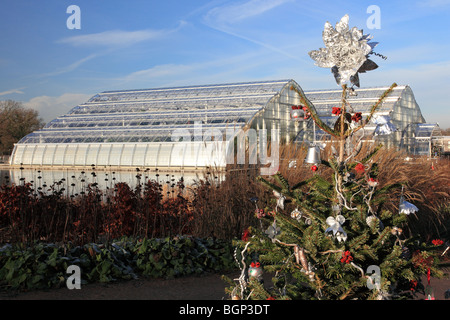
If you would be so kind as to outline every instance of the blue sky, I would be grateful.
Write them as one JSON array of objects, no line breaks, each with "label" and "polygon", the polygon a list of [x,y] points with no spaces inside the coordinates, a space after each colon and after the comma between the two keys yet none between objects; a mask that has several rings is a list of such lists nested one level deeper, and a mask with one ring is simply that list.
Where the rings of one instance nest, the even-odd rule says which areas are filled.
[{"label": "blue sky", "polygon": [[[449,98],[450,94],[450,0],[366,1],[243,0],[235,1],[213,0],[117,1],[83,0],[2,0],[0,4],[0,100],[13,99],[39,111],[46,123],[99,92],[120,89],[134,89],[263,80],[294,79],[304,90],[337,88],[330,70],[317,67],[308,55],[309,51],[324,47],[321,36],[326,20],[333,25],[347,13],[350,17],[349,24],[370,33],[379,44],[374,50],[388,58],[372,57],[380,68],[360,76],[361,87],[390,85],[394,82],[410,85],[427,122],[438,122],[441,128],[450,128]],[[65,12],[71,4],[80,7],[80,29],[69,29],[66,22],[73,14]],[[367,21],[374,13],[366,10],[371,4],[380,8],[380,29],[368,29]]]}]

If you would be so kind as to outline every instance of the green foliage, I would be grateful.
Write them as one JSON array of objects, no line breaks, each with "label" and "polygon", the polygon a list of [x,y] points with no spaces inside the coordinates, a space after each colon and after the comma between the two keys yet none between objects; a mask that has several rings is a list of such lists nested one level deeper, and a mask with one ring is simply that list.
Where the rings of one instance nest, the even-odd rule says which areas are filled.
[{"label": "green foliage", "polygon": [[[316,175],[291,187],[285,178],[279,172],[273,178],[258,178],[265,186],[284,195],[290,203],[283,212],[280,208],[274,216],[273,210],[269,210],[260,218],[260,229],[251,228],[250,244],[245,253],[250,257],[257,256],[265,271],[275,275],[272,282],[273,286],[269,287],[250,278],[247,282],[242,298],[259,299],[275,298],[282,299],[402,299],[411,296],[410,280],[419,281],[425,270],[432,269],[435,276],[442,274],[437,266],[437,262],[425,247],[419,245],[412,239],[405,237],[401,230],[407,227],[407,218],[405,214],[393,213],[384,209],[386,195],[396,189],[401,188],[401,184],[387,185],[379,189],[367,182],[369,178],[376,177],[377,167],[374,163],[363,173],[354,173],[357,163],[348,163],[336,170],[331,182],[320,176]],[[346,241],[340,241],[331,233],[326,233],[328,217],[336,217],[341,214],[346,220],[341,226],[347,235]],[[381,277],[378,287],[369,288],[368,281],[374,281],[369,271],[372,266],[380,267]],[[275,221],[281,232],[272,239],[263,231]],[[294,207],[302,211],[302,218],[293,218],[290,212]],[[236,244],[238,251],[242,250],[247,241]],[[242,288],[240,283],[228,291],[235,292]],[[294,248],[301,248],[305,254],[301,258]],[[421,257],[413,259],[412,252],[419,251]],[[335,183],[340,178],[346,177],[339,186]],[[371,157],[366,157],[365,161],[369,162]],[[305,218],[309,218],[307,224]]]},{"label": "green foliage", "polygon": [[217,272],[235,268],[231,243],[226,241],[208,238],[178,237],[176,238],[150,239],[146,238],[142,239],[123,238],[109,244],[96,244],[92,243],[81,246],[62,245],[39,243],[28,246],[22,244],[6,245],[0,249],[0,288],[17,290],[24,289],[43,289],[63,286],[70,274],[66,274],[67,267],[71,265],[80,266],[82,283],[102,282],[106,283],[114,281],[134,279],[140,276],[158,278],[170,278],[206,272]]},{"label": "green foliage", "polygon": [[[397,194],[406,183],[397,178],[393,184],[384,183],[380,188],[378,180],[384,168],[374,159],[381,149],[381,144],[361,155],[362,140],[352,135],[368,123],[381,103],[397,84],[393,83],[373,105],[367,118],[355,124],[352,116],[345,112],[347,87],[343,86],[342,109],[333,129],[321,121],[313,105],[295,88],[301,99],[301,103],[307,106],[313,120],[320,128],[335,137],[339,146],[339,155],[336,149],[331,158],[321,161],[321,165],[332,170],[331,177],[315,174],[310,178],[290,185],[287,179],[279,173],[268,178],[257,179],[276,196],[285,196],[285,205],[278,205],[280,200],[274,201],[275,211],[267,208],[264,213],[259,212],[260,229],[252,229],[252,237],[237,245],[237,249],[242,250],[241,255],[257,256],[265,271],[274,274],[271,288],[251,279],[233,285],[229,290],[232,294],[238,292],[242,299],[264,299],[268,297],[279,299],[400,299],[411,295],[410,281],[420,281],[420,277],[429,270],[436,276],[443,275],[438,266],[439,261],[427,246],[420,244],[403,230],[409,230],[407,216],[392,209],[398,207],[398,200],[393,200],[392,194]],[[379,267],[379,282],[374,280],[369,271]],[[275,223],[282,233],[263,232]],[[351,152],[346,146],[356,145]],[[357,154],[361,160],[355,161]],[[241,266],[243,274],[247,271]]]}]

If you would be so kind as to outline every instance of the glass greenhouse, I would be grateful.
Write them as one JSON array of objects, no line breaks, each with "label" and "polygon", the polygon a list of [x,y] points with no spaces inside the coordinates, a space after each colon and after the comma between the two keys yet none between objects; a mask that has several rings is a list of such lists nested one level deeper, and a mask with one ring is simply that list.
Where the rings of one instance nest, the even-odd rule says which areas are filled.
[{"label": "glass greenhouse", "polygon": [[433,146],[435,138],[441,135],[441,130],[437,124],[422,123],[418,124],[410,124],[408,130],[404,130],[409,132],[405,136],[402,140],[402,147],[408,150],[408,152],[412,154],[418,155],[433,156]]},{"label": "glass greenhouse", "polygon": [[[59,117],[48,123],[45,127],[26,136],[16,144],[11,157],[11,165],[70,166],[109,166],[126,167],[193,168],[209,166],[225,166],[227,157],[233,156],[234,149],[230,143],[244,129],[266,129],[270,138],[271,129],[280,129],[286,142],[290,140],[293,124],[290,120],[289,106],[299,103],[299,95],[294,91],[290,90],[290,86],[300,87],[292,80],[258,82],[155,89],[116,91],[110,91],[97,94],[87,102],[75,107],[67,114]],[[217,148],[217,139],[226,140],[225,148]],[[179,148],[180,142],[189,147]]]},{"label": "glass greenhouse", "polygon": [[[258,140],[258,153],[265,147],[263,141],[304,142],[323,139],[324,133],[316,129],[311,119],[295,118],[292,113],[295,106],[299,106],[301,94],[314,104],[322,119],[333,126],[336,118],[331,115],[332,107],[339,106],[341,89],[304,92],[294,80],[279,80],[242,83],[102,92],[92,97],[89,101],[74,108],[67,114],[54,119],[43,128],[24,137],[16,144],[10,159],[11,165],[81,167],[86,166],[168,168],[186,169],[213,166],[222,167],[234,160],[236,151],[235,138],[246,132],[249,142],[253,136]],[[410,147],[415,124],[425,123],[411,89],[407,86],[399,86],[385,99],[377,114],[388,115],[399,130],[386,137],[379,137],[389,146],[399,146],[407,139]],[[363,116],[368,114],[370,108],[387,88],[376,88],[356,89],[349,101],[354,112],[362,112]],[[374,125],[366,127],[368,131],[375,129]],[[277,132],[278,136],[274,138],[271,132]],[[264,131],[268,136],[261,135]]]}]

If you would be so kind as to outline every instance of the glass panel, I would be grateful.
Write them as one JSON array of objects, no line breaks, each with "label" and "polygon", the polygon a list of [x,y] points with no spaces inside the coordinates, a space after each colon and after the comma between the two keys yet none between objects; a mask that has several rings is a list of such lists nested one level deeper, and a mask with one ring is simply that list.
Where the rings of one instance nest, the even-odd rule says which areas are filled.
[{"label": "glass panel", "polygon": [[64,159],[64,164],[69,166],[70,165],[75,165],[75,157],[77,150],[78,145],[74,144],[69,144],[66,150],[65,156]]},{"label": "glass panel", "polygon": [[135,166],[145,166],[145,160],[146,152],[148,145],[146,144],[137,144],[133,155],[133,160],[132,164]]},{"label": "glass panel", "polygon": [[32,146],[28,146],[24,151],[22,156],[21,163],[29,163],[31,160],[32,159],[35,147],[34,145],[30,145]]},{"label": "glass panel", "polygon": [[220,142],[214,142],[207,141],[209,142],[198,144],[198,156],[196,161],[196,165],[201,166],[221,166],[225,165],[226,161],[225,154],[225,147],[224,143]]},{"label": "glass panel", "polygon": [[[22,159],[23,159],[23,156],[24,152],[28,146],[26,145],[17,145],[15,149],[15,154],[13,155],[13,159],[12,164],[17,165],[21,165],[19,164],[24,163]],[[25,164],[27,164],[26,162]]]},{"label": "glass panel", "polygon": [[122,150],[124,146],[123,144],[112,144],[111,151],[110,150],[109,164],[115,166],[119,166],[120,164],[120,162]]},{"label": "glass panel", "polygon": [[86,161],[86,165],[90,166],[91,165],[96,165],[97,163],[97,158],[99,151],[100,145],[98,144],[90,144],[87,152]]},{"label": "glass panel", "polygon": [[53,161],[54,154],[56,147],[55,145],[46,145],[46,147],[43,155],[42,164],[45,165],[52,165]]},{"label": "glass panel", "polygon": [[175,142],[173,143],[173,147],[170,158],[170,162],[171,166],[178,167],[183,167],[184,165],[184,161],[186,152],[188,149],[191,143],[189,142],[185,142],[181,141],[179,142]]},{"label": "glass panel", "polygon": [[26,162],[35,165],[41,165],[44,152],[46,148],[46,145],[37,145],[32,159],[29,160],[32,162]]},{"label": "glass panel", "polygon": [[[202,143],[194,142],[189,142],[187,143],[183,143],[184,153],[183,166],[186,167],[196,167],[197,165],[197,160],[199,149],[199,145],[203,144]],[[172,157],[176,156],[176,153],[180,151],[175,150],[175,152],[173,156]]]},{"label": "glass panel", "polygon": [[144,165],[147,166],[152,167],[156,167],[157,165],[158,154],[160,145],[158,144],[149,144],[148,147],[146,154],[145,163]]},{"label": "glass panel", "polygon": [[75,165],[86,165],[86,153],[88,150],[89,145],[79,144],[78,149],[75,156]]},{"label": "glass panel", "polygon": [[209,150],[210,152],[210,149],[206,148],[204,144],[202,143],[196,145],[198,153],[198,155],[196,161],[196,165],[203,166],[207,166],[211,165],[211,156]]},{"label": "glass panel", "polygon": [[135,144],[125,144],[121,155],[120,165],[127,166],[131,166],[133,162],[133,154],[135,146]]},{"label": "glass panel", "polygon": [[96,165],[99,166],[105,166],[109,165],[109,159],[110,153],[112,146],[109,144],[102,144],[100,145],[100,149],[98,152]]},{"label": "glass panel", "polygon": [[58,145],[55,151],[53,162],[54,165],[63,165],[64,163],[64,154],[67,147],[67,145]]},{"label": "glass panel", "polygon": [[161,144],[158,155],[158,159],[157,166],[162,167],[169,167],[170,165],[171,153],[173,146],[173,144],[171,143],[169,144]]}]

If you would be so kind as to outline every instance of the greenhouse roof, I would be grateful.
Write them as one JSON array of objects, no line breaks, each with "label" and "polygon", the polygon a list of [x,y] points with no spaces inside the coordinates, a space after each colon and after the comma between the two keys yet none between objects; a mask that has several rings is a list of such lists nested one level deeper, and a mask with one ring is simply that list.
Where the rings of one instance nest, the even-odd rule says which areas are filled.
[{"label": "greenhouse roof", "polygon": [[433,137],[433,136],[440,135],[441,131],[441,130],[437,124],[431,124],[423,123],[421,124],[417,124],[415,132],[415,138],[418,139],[429,139]]},{"label": "greenhouse roof", "polygon": [[213,127],[221,130],[231,127],[242,127],[278,93],[288,84],[291,80],[279,80],[228,84],[134,90],[108,91],[97,94],[88,101],[73,108],[68,114],[61,116],[50,122],[42,129],[24,137],[19,143],[64,143],[109,142],[153,142],[170,141],[170,135],[174,129],[183,128],[196,122],[202,123],[203,128]]},{"label": "greenhouse roof", "polygon": [[[62,143],[143,142],[162,142],[171,141],[171,134],[177,129],[191,128],[196,123],[201,123],[203,129],[214,128],[222,131],[228,128],[239,129],[251,122],[257,112],[261,110],[289,84],[297,84],[292,80],[277,80],[240,83],[133,90],[105,91],[94,96],[86,102],[75,107],[67,114],[54,119],[43,128],[24,137],[18,144]],[[337,88],[333,90],[312,90],[303,92],[314,105],[321,119],[331,126],[337,118],[331,115],[332,108],[340,105],[342,90]],[[371,108],[388,87],[355,89],[355,95],[350,95],[348,100],[353,112],[362,112],[363,116],[368,114]],[[386,114],[391,111],[407,86],[397,86],[381,104],[377,113]]]},{"label": "greenhouse roof", "polygon": [[[370,88],[360,88],[353,91],[354,93],[348,96],[347,100],[354,112],[369,113],[371,108],[378,100],[381,96],[390,87],[374,87]],[[305,91],[305,94],[309,100],[313,103],[319,115],[324,116],[330,114],[331,107],[340,107],[341,103],[342,89],[329,90],[315,90]],[[394,105],[399,99],[406,86],[396,86],[393,90],[384,100],[380,107],[377,110],[378,113],[390,112],[393,109]]]}]

